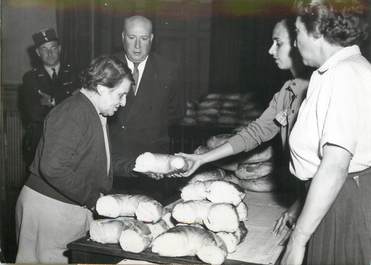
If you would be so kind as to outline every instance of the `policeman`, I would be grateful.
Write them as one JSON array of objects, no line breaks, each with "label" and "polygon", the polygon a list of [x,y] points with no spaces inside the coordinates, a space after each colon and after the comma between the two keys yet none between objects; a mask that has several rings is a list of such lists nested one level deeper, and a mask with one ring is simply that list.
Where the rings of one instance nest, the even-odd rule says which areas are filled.
[{"label": "policeman", "polygon": [[70,64],[64,64],[60,59],[61,51],[61,47],[54,29],[50,28],[36,33],[32,35],[35,46],[35,53],[39,56],[41,64],[39,66],[24,74],[23,79],[23,83],[20,89],[20,106],[23,120],[25,127],[25,133],[23,141],[23,150],[25,162],[29,165],[32,161],[37,145],[42,134],[43,121],[45,117],[52,108],[79,88],[79,83],[77,73],[72,68]]}]

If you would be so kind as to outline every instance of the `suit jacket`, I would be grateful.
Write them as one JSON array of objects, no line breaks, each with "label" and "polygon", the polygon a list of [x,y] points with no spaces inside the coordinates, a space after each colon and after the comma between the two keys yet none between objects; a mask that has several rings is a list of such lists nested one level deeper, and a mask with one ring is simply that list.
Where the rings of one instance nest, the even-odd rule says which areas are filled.
[{"label": "suit jacket", "polygon": [[94,106],[87,97],[80,93],[77,94],[67,99],[53,109],[46,118],[44,124],[43,136],[40,141],[37,148],[34,160],[30,167],[31,174],[26,183],[27,186],[45,195],[60,201],[92,208],[95,204],[101,193],[107,193],[112,187],[112,172],[107,175],[107,161],[104,138],[101,122],[98,114]]},{"label": "suit jacket", "polygon": [[55,99],[56,105],[72,94],[77,89],[81,87],[77,79],[77,72],[68,64],[61,64],[57,79],[54,85],[49,75],[43,66],[40,66],[29,71],[23,76],[23,82],[19,92],[20,102],[20,108],[25,129],[26,129],[24,140],[24,149],[27,160],[33,159],[33,156],[42,133],[42,124],[45,117],[53,107],[43,106],[40,103],[41,96],[38,91],[40,91],[49,95]]},{"label": "suit jacket", "polygon": [[[169,153],[169,142],[168,129],[169,125],[180,119],[183,115],[183,90],[179,78],[177,66],[173,63],[168,61],[156,54],[150,54],[147,61],[139,86],[138,91],[136,96],[131,90],[127,98],[127,103],[125,107],[119,109],[116,113],[109,121],[110,134],[112,146],[112,155],[114,170],[114,175],[127,176],[135,176],[132,171],[133,163],[138,155],[147,151],[152,152],[165,153]],[[118,57],[126,62],[124,54],[118,55]]]}]

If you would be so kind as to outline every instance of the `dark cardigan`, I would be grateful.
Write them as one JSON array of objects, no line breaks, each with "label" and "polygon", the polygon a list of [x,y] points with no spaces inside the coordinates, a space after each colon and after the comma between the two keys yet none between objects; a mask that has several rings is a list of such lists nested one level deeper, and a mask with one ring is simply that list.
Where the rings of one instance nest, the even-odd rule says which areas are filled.
[{"label": "dark cardigan", "polygon": [[101,193],[107,193],[112,187],[112,175],[111,170],[107,177],[107,162],[103,131],[99,116],[94,106],[87,97],[80,93],[77,94],[67,99],[55,107],[46,118],[44,124],[43,135],[38,145],[34,160],[30,167],[31,174],[26,184],[29,187],[42,194],[63,202],[86,206],[91,209],[95,204]]}]

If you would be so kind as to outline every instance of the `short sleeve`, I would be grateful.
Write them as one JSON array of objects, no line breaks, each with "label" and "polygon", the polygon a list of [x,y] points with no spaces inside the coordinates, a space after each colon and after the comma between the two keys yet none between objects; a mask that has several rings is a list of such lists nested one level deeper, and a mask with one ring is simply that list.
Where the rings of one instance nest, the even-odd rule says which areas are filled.
[{"label": "short sleeve", "polygon": [[331,144],[339,146],[354,154],[357,142],[357,131],[360,126],[358,125],[359,115],[359,104],[357,100],[358,99],[359,87],[356,86],[359,82],[356,75],[351,68],[344,65],[339,65],[330,73],[328,87],[324,87],[329,93],[329,97],[327,109],[324,120],[322,136],[320,142],[320,154],[323,155],[323,148],[325,144]]}]

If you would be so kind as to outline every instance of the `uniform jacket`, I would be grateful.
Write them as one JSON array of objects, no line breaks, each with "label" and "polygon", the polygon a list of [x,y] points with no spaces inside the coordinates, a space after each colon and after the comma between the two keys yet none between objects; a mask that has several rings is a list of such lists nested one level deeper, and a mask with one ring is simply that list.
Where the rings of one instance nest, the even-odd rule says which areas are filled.
[{"label": "uniform jacket", "polygon": [[[169,153],[169,143],[168,128],[170,124],[180,119],[183,114],[183,102],[182,98],[183,92],[176,65],[155,54],[151,54],[148,58],[136,96],[131,90],[127,98],[127,103],[125,107],[119,109],[109,122],[110,134],[112,146],[112,156],[114,168],[114,175],[126,176],[131,175],[132,171],[133,163],[138,155],[147,151],[152,152],[165,153]],[[124,53],[116,56],[125,61]]]},{"label": "uniform jacket", "polygon": [[51,109],[53,107],[43,106],[40,103],[41,96],[38,91],[40,91],[49,95],[55,99],[55,103],[57,104],[72,94],[80,86],[77,77],[76,71],[68,64],[61,64],[56,83],[53,85],[51,78],[43,66],[37,67],[26,73],[23,77],[23,82],[20,88],[20,108],[24,124],[26,131],[24,141],[24,150],[27,154],[32,159],[42,132],[42,123],[45,117]]},{"label": "uniform jacket", "polygon": [[107,193],[112,187],[112,171],[107,175],[107,162],[104,138],[102,126],[99,116],[94,106],[87,97],[80,93],[77,94],[67,99],[53,109],[45,119],[44,126],[43,135],[38,145],[34,160],[30,167],[31,174],[26,183],[27,186],[47,196],[65,202],[89,207],[90,208],[94,206],[100,193]]}]

